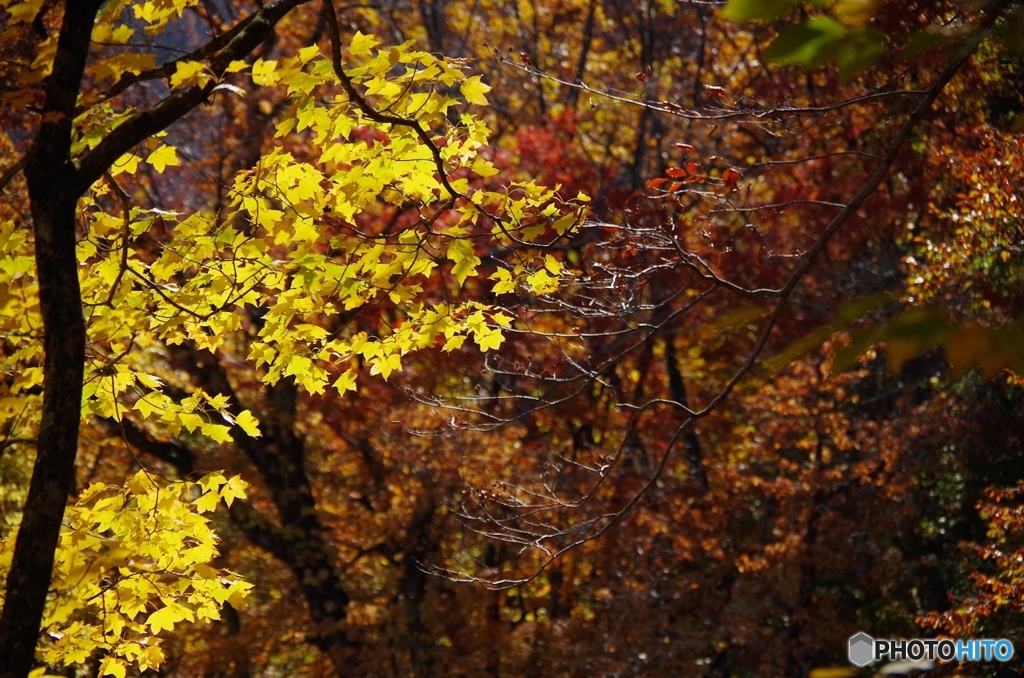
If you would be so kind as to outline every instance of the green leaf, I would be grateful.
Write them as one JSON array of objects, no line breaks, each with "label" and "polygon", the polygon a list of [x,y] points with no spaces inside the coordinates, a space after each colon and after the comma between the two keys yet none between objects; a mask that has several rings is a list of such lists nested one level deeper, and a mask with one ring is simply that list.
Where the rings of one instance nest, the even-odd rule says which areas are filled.
[{"label": "green leaf", "polygon": [[858,74],[877,63],[883,52],[886,40],[885,35],[877,29],[867,28],[850,34],[839,46],[837,61],[841,80],[848,82]]},{"label": "green leaf", "polygon": [[764,53],[765,59],[770,62],[791,65],[796,65],[813,68],[822,65],[838,54],[839,41],[846,35],[847,29],[839,22],[829,17],[818,16],[784,28]]},{"label": "green leaf", "polygon": [[893,321],[876,326],[854,338],[850,345],[836,352],[833,367],[834,372],[842,372],[852,367],[858,357],[874,344],[886,341],[886,356],[890,371],[897,372],[907,360],[937,346],[954,331],[953,327],[937,309],[926,307],[910,308]]},{"label": "green leaf", "polygon": [[1001,22],[995,28],[996,33],[1000,39],[1001,46],[1019,59],[1024,59],[1024,7],[1016,7],[1008,11]]},{"label": "green leaf", "polygon": [[927,50],[946,41],[949,38],[940,31],[930,27],[928,29],[914,33],[906,44],[899,56],[899,60],[904,61],[909,61],[914,59]]},{"label": "green leaf", "polygon": [[841,80],[847,81],[877,62],[884,49],[886,37],[881,31],[873,28],[850,29],[831,17],[817,16],[784,28],[764,53],[766,61],[775,63],[799,66],[808,69],[819,68],[830,62],[837,62]]},{"label": "green leaf", "polygon": [[722,12],[722,18],[733,21],[771,21],[779,18],[790,8],[800,4],[800,0],[730,0]]}]

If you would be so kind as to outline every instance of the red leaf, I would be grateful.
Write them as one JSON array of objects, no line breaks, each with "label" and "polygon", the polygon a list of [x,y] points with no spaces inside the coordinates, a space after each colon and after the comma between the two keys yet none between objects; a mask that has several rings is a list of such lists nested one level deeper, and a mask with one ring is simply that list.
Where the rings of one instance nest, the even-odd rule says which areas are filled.
[{"label": "red leaf", "polygon": [[645,184],[648,189],[654,189],[660,187],[668,180],[664,177],[657,177],[650,180]]},{"label": "red leaf", "polygon": [[688,174],[687,170],[679,168],[670,168],[665,171],[667,175],[672,178],[680,178],[684,177]]},{"label": "red leaf", "polygon": [[680,149],[687,152],[695,152],[696,149],[691,145],[683,143],[676,143],[675,146]]},{"label": "red leaf", "polygon": [[734,187],[737,185],[740,175],[737,171],[731,168],[725,170],[722,176],[723,184],[729,187]]}]

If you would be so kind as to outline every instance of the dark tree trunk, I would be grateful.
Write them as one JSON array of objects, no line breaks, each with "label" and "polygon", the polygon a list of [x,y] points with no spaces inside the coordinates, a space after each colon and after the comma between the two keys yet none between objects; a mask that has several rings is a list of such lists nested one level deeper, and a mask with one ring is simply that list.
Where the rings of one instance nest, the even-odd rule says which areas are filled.
[{"label": "dark tree trunk", "polygon": [[[76,260],[76,210],[78,200],[122,153],[175,122],[206,99],[214,85],[177,89],[150,110],[138,112],[106,137],[98,146],[79,158],[77,167],[71,160],[72,122],[89,52],[92,29],[103,0],[66,0],[52,72],[48,79],[40,129],[25,167],[35,236],[35,250],[45,349],[42,420],[37,438],[37,455],[5,589],[5,603],[0,615],[0,678],[23,678],[31,671],[64,510],[73,486],[80,417],[86,334]],[[277,22],[295,7],[310,0],[272,0],[241,22],[232,37],[200,54],[210,58],[213,71],[221,74],[230,62],[247,54],[272,32]]]},{"label": "dark tree trunk", "polygon": [[[308,639],[341,662],[352,647],[341,626],[346,619],[350,599],[343,585],[344,577],[337,563],[338,557],[318,513],[310,481],[306,472],[304,439],[295,429],[297,387],[291,379],[284,379],[268,389],[259,421],[263,437],[238,436],[236,444],[248,457],[263,477],[279,516],[281,528],[265,538],[255,535],[254,542],[267,548],[293,571],[309,607],[311,619],[318,624],[317,634]],[[227,396],[232,400],[231,411],[237,416],[242,408],[224,369],[215,356],[202,354],[189,344],[171,348],[172,360],[176,367],[190,374],[194,383],[209,394]],[[251,512],[246,515],[232,511],[232,519],[245,521],[240,526],[257,527],[258,514]]]},{"label": "dark tree trunk", "polygon": [[31,670],[50,580],[62,517],[74,479],[85,354],[85,327],[77,272],[75,221],[78,193],[70,152],[73,113],[89,49],[92,26],[102,0],[78,0],[66,3],[54,66],[47,89],[42,124],[26,172],[34,226],[37,276],[44,335],[44,397],[35,464],[6,586],[5,604],[0,617],[0,646],[3,656],[0,678],[23,678]]}]

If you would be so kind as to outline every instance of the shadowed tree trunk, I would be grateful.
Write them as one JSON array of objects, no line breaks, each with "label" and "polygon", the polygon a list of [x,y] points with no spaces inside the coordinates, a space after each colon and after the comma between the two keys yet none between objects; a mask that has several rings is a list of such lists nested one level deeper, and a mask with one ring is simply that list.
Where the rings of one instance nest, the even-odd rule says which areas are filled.
[{"label": "shadowed tree trunk", "polygon": [[91,29],[102,0],[77,0],[66,5],[53,70],[48,83],[42,115],[43,122],[25,171],[35,232],[35,254],[44,339],[44,390],[42,418],[37,440],[37,455],[7,583],[4,607],[0,616],[0,645],[3,655],[0,678],[21,678],[31,671],[64,509],[74,481],[85,354],[85,326],[78,281],[75,226],[76,205],[80,196],[70,155],[74,109],[89,49]]},{"label": "shadowed tree trunk", "polygon": [[[40,127],[24,166],[33,223],[36,270],[45,349],[42,416],[36,444],[37,454],[5,588],[5,603],[0,615],[0,678],[24,678],[32,667],[64,511],[73,486],[81,412],[86,336],[76,256],[76,212],[78,200],[114,161],[142,141],[162,131],[207,99],[216,84],[178,88],[150,109],[133,114],[95,146],[71,162],[73,123],[97,14],[104,0],[66,1],[52,69],[47,81]],[[296,6],[310,0],[272,0],[238,24],[230,39],[215,40],[198,51],[211,59],[211,71],[221,74],[233,60],[247,54],[274,30],[275,24]]]}]

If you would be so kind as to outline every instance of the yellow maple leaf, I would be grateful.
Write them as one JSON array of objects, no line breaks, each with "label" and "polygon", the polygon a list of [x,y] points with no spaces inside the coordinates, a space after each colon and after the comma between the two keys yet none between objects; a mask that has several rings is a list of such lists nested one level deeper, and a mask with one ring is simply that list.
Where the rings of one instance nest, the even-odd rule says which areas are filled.
[{"label": "yellow maple leaf", "polygon": [[461,84],[460,89],[463,96],[467,102],[479,105],[488,105],[488,101],[484,95],[491,90],[491,87],[482,82],[481,76],[477,75],[467,79]]},{"label": "yellow maple leaf", "polygon": [[254,84],[262,86],[269,86],[277,84],[279,80],[279,75],[275,72],[277,65],[277,60],[264,60],[261,58],[254,63],[252,69],[252,77]]},{"label": "yellow maple leaf", "polygon": [[105,676],[110,675],[116,678],[125,678],[126,674],[126,663],[124,660],[108,656],[103,661],[100,667],[100,676]]},{"label": "yellow maple leaf", "polygon": [[235,498],[244,499],[247,497],[245,490],[249,486],[241,477],[236,475],[229,479],[220,492],[220,496],[229,507],[230,507]]},{"label": "yellow maple leaf", "polygon": [[211,491],[205,493],[199,498],[192,502],[198,513],[203,513],[215,511],[220,499],[219,494],[215,491]]},{"label": "yellow maple leaf", "polygon": [[111,176],[117,176],[122,173],[135,174],[141,159],[136,155],[132,153],[127,153],[117,160],[111,167]]},{"label": "yellow maple leaf", "polygon": [[343,374],[341,376],[333,385],[338,391],[341,396],[347,391],[356,391],[356,374],[354,370],[350,369]]},{"label": "yellow maple leaf", "polygon": [[163,651],[160,647],[155,645],[143,648],[137,659],[139,667],[144,670],[150,668],[154,668],[160,666],[163,662],[165,658]]},{"label": "yellow maple leaf", "polygon": [[259,429],[259,421],[254,417],[250,411],[246,410],[238,415],[235,419],[235,423],[241,427],[245,433],[251,437],[260,437],[261,433]]},{"label": "yellow maple leaf", "polygon": [[147,162],[159,173],[163,173],[167,166],[176,166],[180,165],[180,161],[177,156],[174,146],[164,145],[150,153]]},{"label": "yellow maple leaf", "polygon": [[500,330],[487,328],[483,328],[474,335],[474,340],[479,346],[481,351],[486,351],[492,349],[496,349],[500,346],[504,339]]},{"label": "yellow maple leaf", "polygon": [[152,613],[148,618],[147,623],[153,633],[159,633],[162,629],[171,630],[176,622],[185,620],[194,621],[194,613],[186,607],[172,601],[163,608]]},{"label": "yellow maple leaf", "polygon": [[210,423],[205,423],[200,426],[201,433],[220,443],[232,442],[232,439],[229,433],[229,427],[223,425]]},{"label": "yellow maple leaf", "polygon": [[176,63],[176,70],[170,79],[170,84],[172,89],[184,86],[190,86],[195,85],[201,87],[207,83],[211,78],[206,71],[203,63],[196,61],[186,61]]},{"label": "yellow maple leaf", "polygon": [[401,370],[401,360],[398,354],[394,353],[386,356],[378,356],[370,361],[371,368],[369,373],[372,375],[381,374],[386,381],[394,370]]},{"label": "yellow maple leaf", "polygon": [[466,338],[466,335],[455,335],[448,338],[441,350],[448,352],[460,348],[463,344]]},{"label": "yellow maple leaf", "polygon": [[370,54],[372,48],[380,43],[373,35],[365,35],[357,31],[350,42],[348,53],[353,56]]}]

